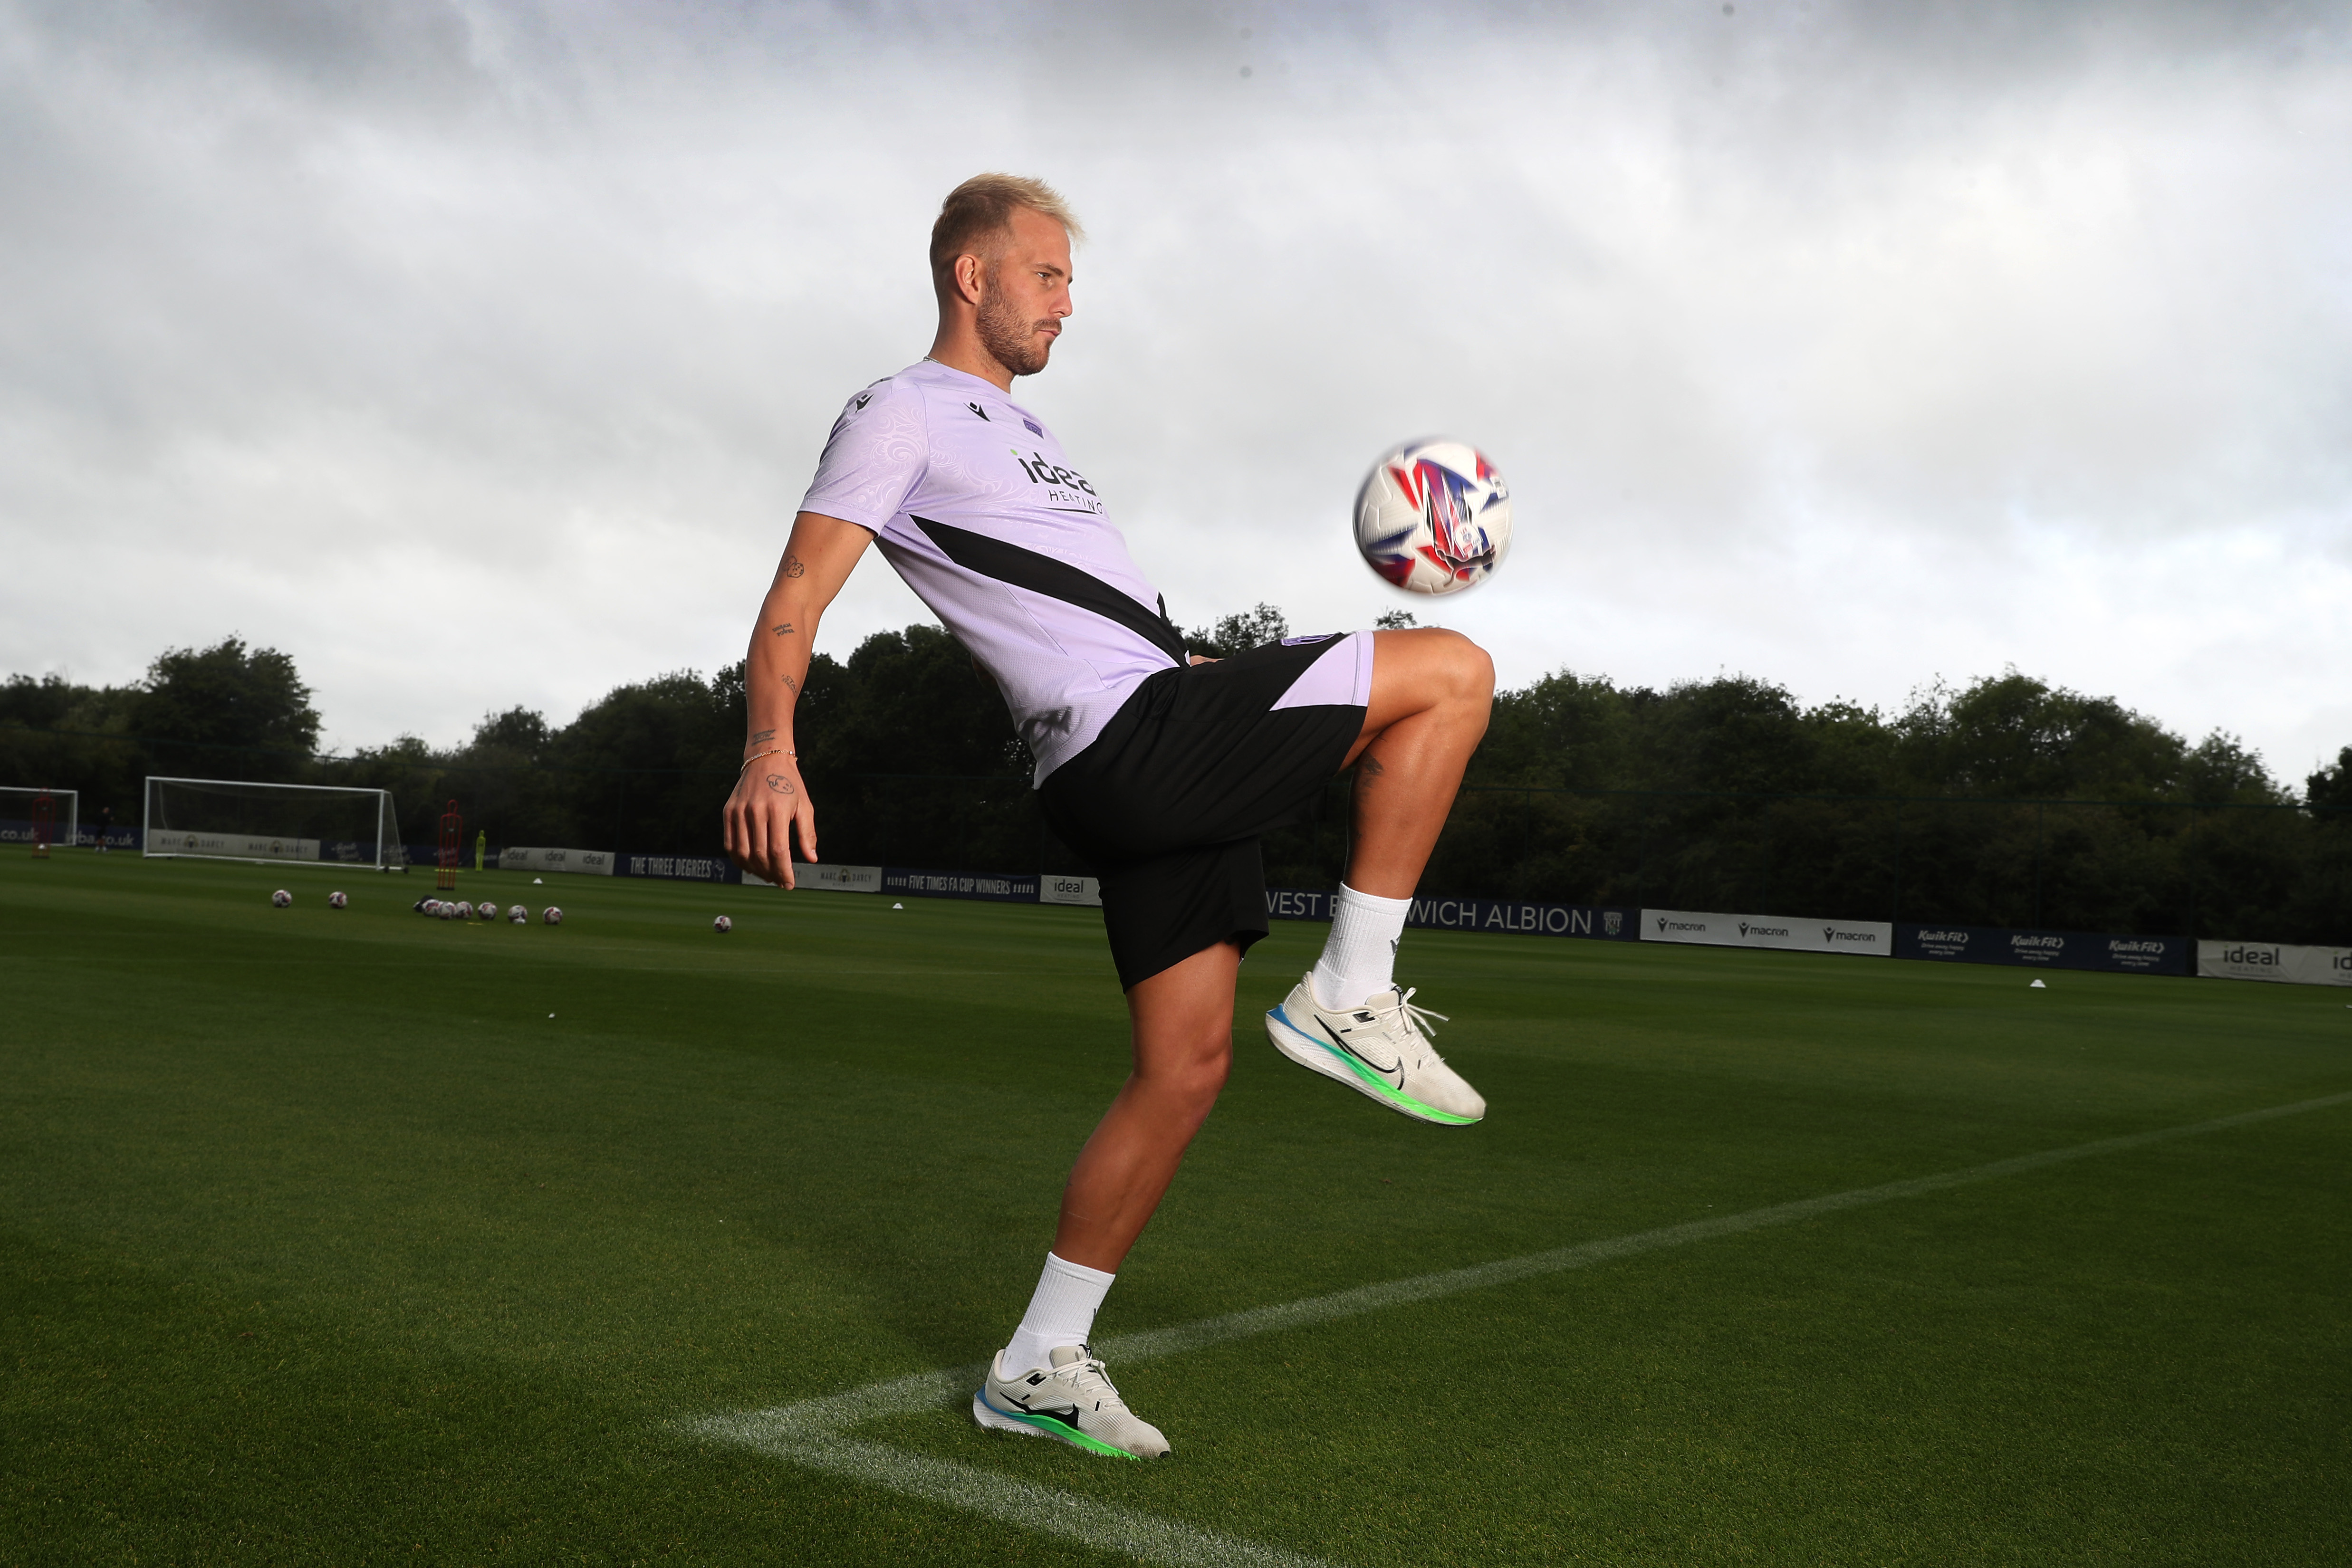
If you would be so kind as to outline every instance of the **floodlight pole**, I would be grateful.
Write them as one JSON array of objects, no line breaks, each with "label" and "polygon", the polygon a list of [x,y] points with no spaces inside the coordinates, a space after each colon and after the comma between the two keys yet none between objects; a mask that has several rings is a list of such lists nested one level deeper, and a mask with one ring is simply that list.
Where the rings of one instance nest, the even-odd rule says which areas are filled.
[{"label": "floodlight pole", "polygon": [[1902,886],[1903,826],[1903,800],[1898,798],[1895,803],[1894,816],[1892,864],[1893,875],[1893,886],[1890,904],[1890,923],[1899,923],[1900,897]]},{"label": "floodlight pole", "polygon": [[2042,897],[2045,802],[2036,801],[2036,837],[2034,868],[2033,929],[2041,930],[2042,923]]}]

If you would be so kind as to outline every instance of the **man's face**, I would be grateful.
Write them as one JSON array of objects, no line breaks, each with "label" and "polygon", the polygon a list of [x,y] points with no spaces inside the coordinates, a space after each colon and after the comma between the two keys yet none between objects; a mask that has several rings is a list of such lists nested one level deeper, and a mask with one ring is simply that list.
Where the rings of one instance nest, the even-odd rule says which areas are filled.
[{"label": "man's face", "polygon": [[1045,368],[1063,320],[1072,314],[1070,240],[1060,224],[1027,208],[1015,208],[999,256],[982,270],[975,327],[982,344],[992,357],[1014,376],[1034,375]]}]

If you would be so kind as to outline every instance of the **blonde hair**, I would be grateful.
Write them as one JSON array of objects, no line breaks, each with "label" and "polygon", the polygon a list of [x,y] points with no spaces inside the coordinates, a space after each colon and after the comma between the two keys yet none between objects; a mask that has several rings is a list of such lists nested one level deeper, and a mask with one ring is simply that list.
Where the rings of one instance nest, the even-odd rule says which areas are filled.
[{"label": "blonde hair", "polygon": [[1074,243],[1084,241],[1084,229],[1059,193],[1038,179],[986,172],[968,179],[954,189],[945,200],[931,234],[929,258],[936,289],[944,297],[954,290],[953,267],[960,256],[978,253],[975,243],[1008,230],[1013,210],[1026,208],[1060,224]]}]

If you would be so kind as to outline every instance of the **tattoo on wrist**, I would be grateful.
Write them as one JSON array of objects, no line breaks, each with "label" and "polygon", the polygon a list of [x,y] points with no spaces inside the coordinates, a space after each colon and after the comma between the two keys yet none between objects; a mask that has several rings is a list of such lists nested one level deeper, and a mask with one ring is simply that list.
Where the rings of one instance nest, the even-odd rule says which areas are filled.
[{"label": "tattoo on wrist", "polygon": [[768,729],[752,734],[750,738],[750,744],[756,745],[767,742],[773,738],[776,732],[772,729]]},{"label": "tattoo on wrist", "polygon": [[782,773],[772,773],[765,776],[765,783],[772,791],[788,796],[795,793],[793,786]]},{"label": "tattoo on wrist", "polygon": [[791,622],[783,622],[776,625],[772,629],[774,634],[780,636],[789,635],[795,630]]},{"label": "tattoo on wrist", "polygon": [[804,575],[806,569],[804,564],[795,556],[789,552],[783,557],[782,570],[785,577],[797,579]]}]

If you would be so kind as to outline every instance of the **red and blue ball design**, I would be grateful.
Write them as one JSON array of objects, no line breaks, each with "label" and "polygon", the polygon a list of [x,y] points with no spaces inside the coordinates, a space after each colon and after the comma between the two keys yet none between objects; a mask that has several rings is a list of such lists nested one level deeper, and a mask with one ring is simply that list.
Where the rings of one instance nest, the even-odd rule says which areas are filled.
[{"label": "red and blue ball design", "polygon": [[1511,520],[1510,493],[1507,483],[1484,455],[1465,443],[1440,438],[1404,443],[1377,461],[1360,490],[1355,509],[1358,549],[1374,571],[1395,586],[1419,594],[1443,595],[1475,586],[1492,573],[1508,549]]}]

